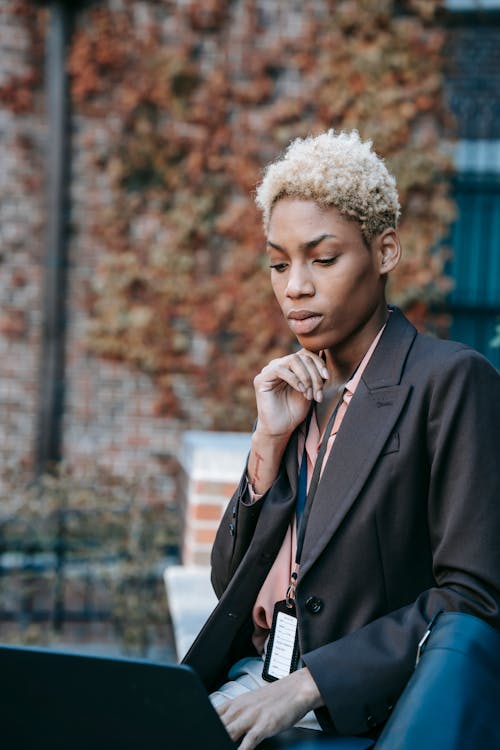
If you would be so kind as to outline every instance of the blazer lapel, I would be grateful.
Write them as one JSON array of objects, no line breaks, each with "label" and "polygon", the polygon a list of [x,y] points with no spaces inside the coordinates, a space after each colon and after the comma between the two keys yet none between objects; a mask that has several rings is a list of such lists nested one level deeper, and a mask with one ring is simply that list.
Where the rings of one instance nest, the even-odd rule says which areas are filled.
[{"label": "blazer lapel", "polygon": [[381,339],[366,369],[347,410],[317,490],[307,527],[301,564],[301,577],[305,574],[332,538],[363,488],[375,463],[391,434],[411,391],[411,385],[400,383],[405,360],[417,331],[396,308],[391,315]]}]

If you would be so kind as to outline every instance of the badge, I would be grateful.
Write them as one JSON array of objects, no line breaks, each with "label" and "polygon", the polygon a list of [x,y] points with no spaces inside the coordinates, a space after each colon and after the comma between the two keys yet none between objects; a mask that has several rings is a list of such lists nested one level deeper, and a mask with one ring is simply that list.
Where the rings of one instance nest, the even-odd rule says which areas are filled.
[{"label": "badge", "polygon": [[262,675],[263,679],[271,682],[286,676],[297,669],[299,659],[298,628],[295,605],[287,606],[287,601],[283,600],[276,603],[274,609],[273,618]]}]

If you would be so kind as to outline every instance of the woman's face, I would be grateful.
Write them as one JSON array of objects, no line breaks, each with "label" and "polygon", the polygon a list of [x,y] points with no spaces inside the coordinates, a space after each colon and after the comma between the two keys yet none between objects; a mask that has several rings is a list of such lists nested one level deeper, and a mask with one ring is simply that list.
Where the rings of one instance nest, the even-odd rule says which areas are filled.
[{"label": "woman's face", "polygon": [[364,346],[368,347],[387,317],[384,289],[384,267],[382,243],[375,239],[368,248],[363,239],[357,222],[347,219],[335,208],[322,209],[312,200],[286,198],[279,201],[273,209],[268,227],[267,246],[271,269],[271,278],[274,292],[289,326],[303,347],[315,352],[325,349],[341,355],[352,350],[353,358]]}]

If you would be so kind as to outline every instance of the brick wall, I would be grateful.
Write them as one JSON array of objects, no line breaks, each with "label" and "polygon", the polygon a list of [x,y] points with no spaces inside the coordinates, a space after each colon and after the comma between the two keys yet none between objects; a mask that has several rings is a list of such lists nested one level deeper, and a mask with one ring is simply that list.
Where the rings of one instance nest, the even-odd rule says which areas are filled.
[{"label": "brick wall", "polygon": [[[85,300],[88,279],[94,278],[101,249],[91,231],[94,210],[110,201],[110,189],[94,165],[116,134],[116,124],[111,117],[100,121],[75,115],[72,123],[71,231],[66,353],[67,369],[63,448],[66,461],[83,475],[97,463],[120,475],[153,477],[153,492],[168,501],[175,497],[174,463],[181,453],[182,433],[186,423],[154,415],[156,392],[150,377],[121,364],[102,360],[87,353],[85,339],[88,322]],[[43,88],[39,88],[31,113],[19,115],[0,105],[0,410],[0,461],[1,467],[27,465],[32,461],[38,405],[38,365],[40,353],[45,195],[43,154],[47,143]],[[256,46],[271,44],[273,34],[292,37],[300,33],[309,13],[321,18],[329,11],[326,0],[305,3],[295,0],[285,3],[261,0],[255,3],[269,31],[255,40],[242,35],[245,0],[230,3],[231,23],[227,50],[217,50],[208,32],[200,51],[205,66],[216,67],[220,54],[254,55]],[[186,561],[198,555],[205,560],[217,520],[238,475],[194,478],[188,473],[186,490],[192,501],[185,527],[190,541],[184,551]],[[11,11],[22,0],[1,0],[0,5],[0,86],[15,74],[21,74],[29,64],[29,38],[23,17]],[[160,21],[164,41],[179,32],[167,6],[136,1],[137,25]],[[204,416],[193,397],[187,378],[179,378],[177,388],[190,425],[204,428]],[[300,94],[302,82],[297,70],[280,79],[284,98]],[[76,26],[88,23],[88,9],[79,10]],[[122,0],[104,0],[100,4],[119,8]]]},{"label": "brick wall", "polygon": [[96,208],[109,202],[109,189],[102,176],[92,165],[101,149],[105,149],[113,133],[113,125],[109,123],[96,124],[94,120],[74,116],[72,145],[71,236],[69,251],[69,264],[66,351],[66,382],[63,453],[66,461],[80,474],[88,472],[96,464],[126,478],[150,477],[159,497],[167,502],[174,499],[176,485],[173,476],[173,460],[178,456],[180,428],[178,421],[155,416],[154,411],[157,393],[150,377],[121,363],[98,358],[88,353],[85,342],[89,319],[85,300],[89,279],[95,275],[101,249],[91,231],[93,215]]},{"label": "brick wall", "polygon": [[[97,465],[125,477],[151,477],[145,499],[161,498],[167,502],[175,501],[177,483],[175,472],[181,449],[181,435],[187,424],[201,428],[207,423],[185,377],[178,377],[175,386],[188,420],[184,422],[154,415],[157,393],[149,376],[116,362],[106,361],[89,354],[84,343],[89,322],[85,297],[89,279],[94,277],[102,249],[92,234],[92,220],[96,207],[110,202],[110,191],[100,171],[95,168],[96,159],[116,136],[116,123],[110,118],[97,122],[93,118],[73,115],[71,125],[70,235],[67,310],[65,404],[63,419],[63,457],[77,474],[86,475]],[[0,473],[8,467],[32,469],[39,404],[39,369],[43,315],[43,288],[45,245],[47,114],[43,84],[38,85],[33,105],[26,114],[15,113],[6,103],[0,103],[0,418]],[[34,8],[28,0],[2,0],[0,7],[0,87],[29,71],[31,62],[30,37],[23,8]],[[221,508],[232,490],[232,478],[214,480],[218,484],[193,486],[194,509],[187,523],[193,541],[204,560]],[[292,36],[300,32],[303,15],[302,3],[293,1],[286,10],[272,2],[259,3],[270,28]],[[137,1],[137,25],[161,22],[165,42],[179,31],[167,7]],[[236,2],[232,8],[231,54],[240,54],[246,41],[242,37],[244,2]],[[219,51],[208,33],[202,51],[207,66],[216,67]],[[89,8],[84,7],[77,13],[76,26],[88,24]],[[292,73],[285,95],[293,95],[297,86]],[[122,0],[103,0],[117,9]],[[324,8],[323,0],[316,0],[317,12]]]},{"label": "brick wall", "polygon": [[[86,282],[95,275],[100,249],[90,231],[94,208],[109,201],[109,191],[94,164],[99,153],[114,136],[113,124],[73,116],[72,121],[72,158],[69,262],[67,308],[65,404],[63,424],[63,457],[80,476],[87,473],[97,465],[127,478],[150,478],[144,499],[175,500],[176,461],[180,448],[181,424],[176,420],[158,417],[153,413],[157,394],[150,377],[118,363],[108,362],[88,354],[85,343],[88,315],[85,304]],[[39,405],[39,370],[43,316],[43,286],[45,247],[47,114],[44,88],[41,84],[35,92],[34,104],[26,114],[13,111],[8,102],[0,107],[0,473],[8,469],[30,474],[33,464]],[[16,0],[3,0],[0,4],[0,88],[29,72],[31,60],[30,39],[25,14],[16,12],[23,3]],[[187,413],[194,411],[188,384],[179,382],[179,391],[184,398]],[[82,10],[76,22],[86,24],[86,15]]]},{"label": "brick wall", "polygon": [[[183,421],[156,416],[154,410],[157,394],[151,378],[124,365],[104,360],[89,354],[85,347],[86,331],[89,322],[85,297],[90,279],[95,277],[98,261],[103,250],[91,229],[96,208],[110,203],[111,193],[104,174],[93,166],[117,136],[117,124],[113,116],[99,120],[79,114],[72,117],[72,160],[70,261],[68,283],[65,402],[63,456],[77,473],[84,474],[96,464],[126,477],[149,476],[158,496],[168,502],[174,501],[177,485],[175,467],[181,451],[181,436],[186,426],[205,428],[206,419],[186,377],[176,378],[175,389],[187,418]],[[264,1],[259,3],[271,37],[278,28],[280,35],[298,35],[306,18],[301,1],[289,2],[286,13],[281,5]],[[244,26],[244,3],[239,0],[231,9],[233,21],[226,51],[215,49],[209,32],[204,39],[200,51],[206,67],[215,67],[220,54],[241,54],[247,41],[243,39],[241,30]],[[137,25],[160,24],[164,43],[181,32],[167,6],[137,2]],[[218,521],[214,519],[192,519],[190,532],[207,551],[210,541],[209,528],[213,529]],[[300,87],[292,72],[283,92],[287,96],[294,96]],[[145,232],[144,241],[149,242],[154,229],[134,225],[132,231]],[[88,9],[77,14],[76,27],[88,23]],[[315,13],[325,13],[324,0],[315,0]],[[224,497],[212,488],[210,498]],[[113,6],[119,10],[122,0],[114,0]],[[225,494],[232,492],[226,487]],[[106,0],[101,5],[112,3]]]},{"label": "brick wall", "polygon": [[[28,468],[32,462],[36,428],[37,403],[37,377],[40,353],[40,337],[42,294],[42,255],[45,205],[42,157],[45,139],[43,98],[40,93],[35,96],[33,111],[27,114],[15,114],[7,107],[0,106],[0,415],[0,462],[3,469]],[[13,12],[13,4],[5,0],[0,5],[0,87],[6,86],[14,75],[20,77],[29,72],[30,58],[30,39],[23,17]]]}]

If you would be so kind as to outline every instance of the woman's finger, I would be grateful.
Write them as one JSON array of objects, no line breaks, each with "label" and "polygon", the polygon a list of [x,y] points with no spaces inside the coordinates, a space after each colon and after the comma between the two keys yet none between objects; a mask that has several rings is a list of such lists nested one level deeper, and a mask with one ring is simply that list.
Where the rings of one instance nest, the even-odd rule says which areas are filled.
[{"label": "woman's finger", "polygon": [[226,730],[233,741],[236,741],[249,731],[251,730],[256,718],[251,708],[245,705],[241,705],[240,700],[235,703],[231,700],[224,705],[224,710],[218,711],[219,715],[225,726]]},{"label": "woman's finger", "polygon": [[254,750],[258,745],[266,736],[259,734],[256,730],[252,729],[245,736],[242,742],[239,747],[239,750]]},{"label": "woman's finger", "polygon": [[316,399],[321,400],[325,380],[328,374],[325,366],[320,358],[303,350],[295,354],[272,361],[254,379],[255,387],[262,391],[274,390],[277,384],[281,381],[289,385],[295,390],[302,393],[309,400]]},{"label": "woman's finger", "polygon": [[323,388],[328,376],[328,372],[324,364],[320,358],[304,350],[295,355],[299,362],[300,360],[301,365],[307,372],[307,378],[309,386],[312,390],[313,396],[317,401],[321,401],[323,397]]},{"label": "woman's finger", "polygon": [[307,398],[307,394],[308,386],[302,382],[301,376],[296,373],[289,364],[281,363],[268,366],[254,379],[255,388],[263,392],[275,390],[280,384],[285,383],[298,392],[303,394]]},{"label": "woman's finger", "polygon": [[309,368],[306,363],[305,358],[304,359],[298,354],[287,359],[287,367],[298,379],[298,387],[306,396],[310,400],[312,399],[315,391],[315,384]]}]

